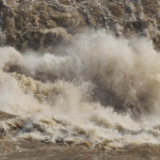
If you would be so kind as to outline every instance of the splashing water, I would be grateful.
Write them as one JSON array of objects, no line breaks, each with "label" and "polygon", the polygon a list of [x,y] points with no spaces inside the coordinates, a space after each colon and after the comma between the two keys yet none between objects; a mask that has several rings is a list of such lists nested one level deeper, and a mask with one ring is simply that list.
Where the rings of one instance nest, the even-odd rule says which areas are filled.
[{"label": "splashing water", "polygon": [[[21,54],[13,48],[9,47],[0,48],[0,110],[9,113],[20,116],[9,120],[3,121],[1,125],[4,127],[9,137],[13,138],[13,133],[16,138],[30,139],[55,142],[60,141],[78,144],[83,144],[91,147],[118,148],[122,148],[128,145],[137,145],[145,143],[160,144],[159,136],[160,132],[160,57],[158,52],[154,48],[151,40],[144,38],[133,38],[129,39],[117,38],[102,31],[92,32],[81,34],[76,36],[73,43],[68,46],[61,46],[52,53],[46,53],[42,55],[29,51],[25,54]],[[16,131],[12,131],[13,126],[16,127]]]}]

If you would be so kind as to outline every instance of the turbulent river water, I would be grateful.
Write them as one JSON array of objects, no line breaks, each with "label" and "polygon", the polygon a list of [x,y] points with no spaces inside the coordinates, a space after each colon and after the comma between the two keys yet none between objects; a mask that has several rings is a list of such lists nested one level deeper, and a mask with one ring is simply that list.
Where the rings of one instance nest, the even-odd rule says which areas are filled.
[{"label": "turbulent river water", "polygon": [[0,126],[4,128],[7,136],[13,139],[19,139],[36,140],[54,142],[61,142],[86,145],[92,148],[102,148],[106,149],[117,148],[123,148],[129,145],[140,145],[146,143],[156,145],[160,145],[160,73],[160,54],[155,50],[151,40],[145,38],[135,37],[127,39],[115,37],[104,32],[106,31],[90,31],[75,36],[72,44],[62,45],[58,46],[50,53],[34,52],[29,50],[23,54],[10,47],[6,47],[0,48],[0,110],[18,116],[8,120],[1,121]]}]

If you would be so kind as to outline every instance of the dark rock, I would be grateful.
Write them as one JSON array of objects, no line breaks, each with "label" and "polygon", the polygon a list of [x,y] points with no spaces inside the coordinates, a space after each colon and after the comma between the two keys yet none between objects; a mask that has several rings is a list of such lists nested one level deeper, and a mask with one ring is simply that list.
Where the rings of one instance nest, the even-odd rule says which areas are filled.
[{"label": "dark rock", "polygon": [[16,39],[15,35],[11,33],[7,33],[6,36],[6,40],[7,44],[11,46],[16,47]]},{"label": "dark rock", "polygon": [[6,17],[3,22],[3,29],[7,31],[8,32],[13,32],[15,28],[14,19],[7,17]]},{"label": "dark rock", "polygon": [[113,4],[109,6],[109,10],[110,9],[112,14],[117,17],[119,17],[123,16],[124,12],[122,7],[119,5],[118,5]]}]

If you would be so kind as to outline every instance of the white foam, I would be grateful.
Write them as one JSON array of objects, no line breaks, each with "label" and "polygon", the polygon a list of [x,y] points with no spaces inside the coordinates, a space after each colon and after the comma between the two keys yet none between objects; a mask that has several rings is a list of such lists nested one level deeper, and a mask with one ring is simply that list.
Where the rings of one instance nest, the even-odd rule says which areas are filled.
[{"label": "white foam", "polygon": [[[100,143],[105,146],[113,147],[117,145],[117,147],[123,147],[128,144],[137,144],[148,143],[159,144],[159,138],[154,133],[159,134],[159,130],[157,126],[160,124],[159,116],[160,94],[159,90],[160,86],[160,58],[159,53],[155,51],[151,41],[145,38],[133,38],[129,39],[117,38],[107,34],[103,31],[99,31],[95,33],[91,32],[76,36],[73,44],[65,48],[61,46],[57,53],[46,53],[43,55],[38,55],[34,53],[21,54],[13,48],[4,47],[0,49],[0,59],[1,63],[0,80],[0,110],[13,114],[21,116],[23,120],[22,129],[17,134],[17,138],[36,139],[56,142],[56,140],[60,140],[68,142],[81,143],[83,142],[95,144]],[[15,66],[19,68],[21,72],[26,75],[8,72]],[[6,122],[6,126],[16,125],[15,119],[10,122]],[[132,113],[138,119],[136,121],[132,119]],[[25,133],[29,127],[30,133]],[[27,78],[25,75],[32,76]],[[38,79],[37,81],[32,78]],[[40,80],[46,81],[45,83]]]}]

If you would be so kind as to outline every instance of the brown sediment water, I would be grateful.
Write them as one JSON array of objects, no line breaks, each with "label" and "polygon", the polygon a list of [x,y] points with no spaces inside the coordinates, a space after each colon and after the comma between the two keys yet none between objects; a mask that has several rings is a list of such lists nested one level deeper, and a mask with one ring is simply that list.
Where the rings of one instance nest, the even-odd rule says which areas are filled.
[{"label": "brown sediment water", "polygon": [[[121,149],[115,148],[107,150],[102,149],[104,148],[91,149],[88,145],[80,144],[79,145],[63,143],[61,142],[57,143],[43,142],[32,140],[33,141],[21,140],[13,140],[9,139],[3,135],[2,136],[2,131],[1,129],[0,152],[0,159],[11,160],[27,160],[25,159],[33,160],[37,159],[44,160],[56,160],[54,159],[61,160],[71,159],[82,160],[90,159],[93,160],[97,159],[104,160],[120,160],[118,159],[125,160],[148,160],[152,159],[157,160],[160,158],[160,154],[159,153],[160,147],[155,145],[150,144],[146,144],[131,146],[126,146],[126,148]],[[0,112],[0,117],[4,120],[15,118],[15,116],[2,112]]]},{"label": "brown sediment water", "polygon": [[[152,157],[157,159],[160,148],[160,141],[159,137],[160,131],[160,121],[159,117],[160,111],[160,59],[159,52],[155,50],[151,40],[146,38],[134,37],[128,39],[122,38],[118,38],[108,34],[105,31],[101,30],[96,32],[92,31],[77,35],[72,43],[65,46],[61,46],[52,52],[41,54],[31,51],[21,53],[11,47],[6,47],[0,48],[0,109],[3,113],[0,123],[0,134],[2,144],[14,146],[14,142],[17,147],[13,147],[13,152],[8,151],[4,157],[10,156],[14,159],[18,159],[13,157],[20,156],[23,149],[20,144],[32,146],[34,141],[38,149],[23,152],[26,157],[34,159],[34,154],[40,154],[41,159],[42,153],[51,159],[55,158],[64,159],[68,156],[76,159],[103,159],[107,158],[114,159],[118,158],[125,159],[129,157],[137,159],[138,157],[148,159]],[[57,154],[52,154],[52,147],[61,147],[60,150],[56,148],[53,153]],[[6,147],[2,145],[2,152]],[[38,152],[41,148],[43,152]],[[8,144],[10,140],[12,144]]]}]

